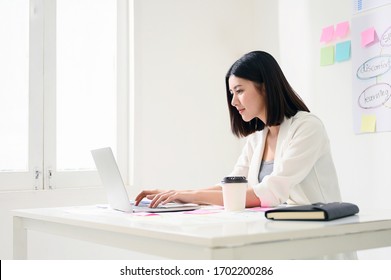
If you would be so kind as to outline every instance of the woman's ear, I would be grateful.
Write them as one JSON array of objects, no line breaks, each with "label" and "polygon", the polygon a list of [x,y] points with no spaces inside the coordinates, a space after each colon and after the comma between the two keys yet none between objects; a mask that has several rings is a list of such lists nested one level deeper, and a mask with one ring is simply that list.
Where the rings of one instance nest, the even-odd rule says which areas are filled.
[{"label": "woman's ear", "polygon": [[256,86],[259,90],[261,94],[261,95],[265,95],[266,90],[265,83],[258,84],[257,82]]},{"label": "woman's ear", "polygon": [[265,93],[266,91],[265,83],[262,83],[261,85],[261,89],[262,93]]}]

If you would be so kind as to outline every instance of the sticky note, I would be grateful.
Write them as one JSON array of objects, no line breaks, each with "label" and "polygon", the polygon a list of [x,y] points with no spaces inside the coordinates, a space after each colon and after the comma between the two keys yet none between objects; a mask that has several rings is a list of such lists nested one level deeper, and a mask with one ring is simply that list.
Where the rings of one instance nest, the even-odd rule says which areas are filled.
[{"label": "sticky note", "polygon": [[325,47],[321,48],[320,61],[320,65],[323,66],[330,65],[334,63],[334,46],[327,46],[329,47]]},{"label": "sticky note", "polygon": [[330,25],[332,26],[324,27],[322,30],[322,32],[320,40],[321,43],[327,43],[331,41],[333,39],[334,35],[334,25]]},{"label": "sticky note", "polygon": [[345,38],[347,35],[349,31],[350,26],[348,21],[344,21],[346,22],[341,22],[336,25],[336,27],[334,37],[337,38]]},{"label": "sticky note", "polygon": [[375,42],[376,42],[377,36],[375,29],[372,27],[361,32],[361,46],[364,47],[365,47]]},{"label": "sticky note", "polygon": [[376,130],[376,115],[362,115],[361,121],[361,125],[360,132],[364,133],[375,132]]},{"label": "sticky note", "polygon": [[335,60],[338,62],[345,61],[350,59],[351,49],[351,40],[339,43],[336,44],[336,49]]}]

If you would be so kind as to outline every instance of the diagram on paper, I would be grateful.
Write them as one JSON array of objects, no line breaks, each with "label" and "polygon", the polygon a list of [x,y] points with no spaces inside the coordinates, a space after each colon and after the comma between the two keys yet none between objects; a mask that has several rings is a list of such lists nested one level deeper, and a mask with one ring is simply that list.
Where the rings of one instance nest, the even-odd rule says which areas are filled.
[{"label": "diagram on paper", "polygon": [[391,131],[391,27],[391,5],[374,11],[365,15],[358,16],[352,20],[352,38],[353,94],[353,108],[354,130],[357,133],[365,133]]}]

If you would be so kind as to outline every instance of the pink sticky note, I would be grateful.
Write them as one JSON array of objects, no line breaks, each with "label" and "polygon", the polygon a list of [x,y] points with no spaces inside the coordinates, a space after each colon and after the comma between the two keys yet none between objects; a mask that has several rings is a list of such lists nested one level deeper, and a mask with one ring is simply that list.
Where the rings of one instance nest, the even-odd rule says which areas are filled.
[{"label": "pink sticky note", "polygon": [[338,23],[336,27],[335,34],[334,33],[335,38],[345,38],[347,35],[349,31],[349,22],[347,21],[339,23]]},{"label": "pink sticky note", "polygon": [[334,34],[334,26],[332,25],[327,27],[326,27],[322,29],[322,32],[320,42],[326,43],[330,42],[333,38]]},{"label": "pink sticky note", "polygon": [[361,32],[361,46],[363,47],[367,46],[371,44],[375,41],[377,37],[375,29],[372,27]]}]

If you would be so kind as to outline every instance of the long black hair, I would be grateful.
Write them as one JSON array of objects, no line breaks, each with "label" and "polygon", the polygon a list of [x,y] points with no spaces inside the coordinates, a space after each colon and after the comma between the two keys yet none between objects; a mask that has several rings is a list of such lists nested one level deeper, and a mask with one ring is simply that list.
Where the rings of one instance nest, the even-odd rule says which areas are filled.
[{"label": "long black hair", "polygon": [[[231,125],[231,129],[234,134],[239,137],[244,137],[258,130],[263,130],[265,126],[273,126],[280,125],[285,117],[289,118],[293,116],[299,111],[305,111],[309,112],[309,110],[302,100],[292,88],[288,82],[276,60],[269,53],[262,51],[254,51],[244,55],[232,65],[225,77],[227,101],[229,109]],[[265,99],[267,111],[267,119],[265,123],[256,117],[249,122],[245,122],[235,107],[231,106],[232,96],[229,86],[228,79],[233,75],[253,82],[260,87],[263,83],[266,93]]]}]

